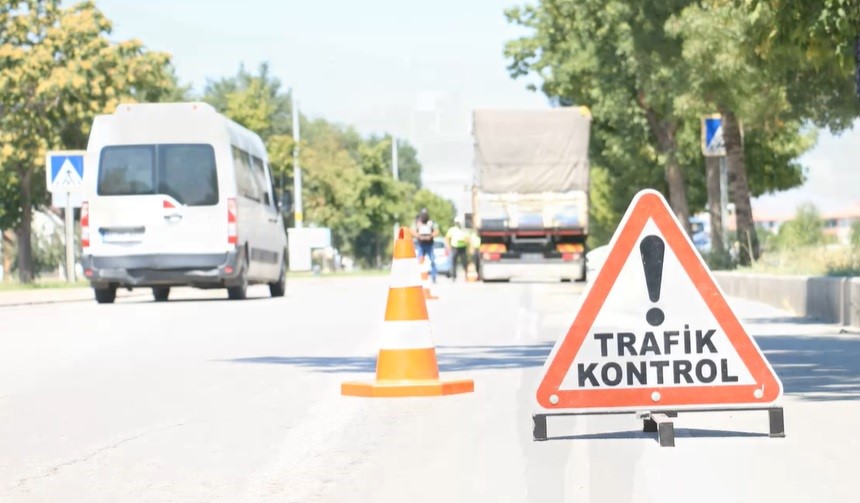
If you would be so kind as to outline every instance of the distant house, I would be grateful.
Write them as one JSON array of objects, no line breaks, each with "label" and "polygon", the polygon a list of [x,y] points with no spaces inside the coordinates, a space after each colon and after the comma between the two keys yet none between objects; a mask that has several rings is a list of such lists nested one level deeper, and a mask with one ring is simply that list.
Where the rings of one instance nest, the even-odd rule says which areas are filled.
[{"label": "distant house", "polygon": [[[860,221],[860,203],[856,203],[847,209],[833,212],[823,213],[820,215],[824,225],[824,235],[834,237],[836,242],[842,244],[848,244],[851,236],[851,227],[854,222]],[[753,216],[754,222],[760,227],[774,234],[778,233],[781,225],[793,219],[795,215],[775,214],[757,211],[753,210]],[[732,232],[735,228],[735,221],[733,215],[728,226]]]},{"label": "distant house", "polygon": [[[820,214],[824,227],[823,233],[834,238],[837,243],[846,244],[850,242],[852,225],[860,220],[860,202],[855,204],[843,210]],[[753,220],[757,227],[764,229],[774,234],[778,234],[781,226],[786,222],[793,220],[795,217],[794,213],[790,214],[770,213],[753,209]],[[726,231],[733,234],[736,230],[736,217],[733,204],[729,204],[726,222]],[[702,213],[700,217],[707,218],[707,213]]]},{"label": "distant house", "polygon": [[821,214],[824,222],[824,234],[836,238],[837,242],[844,244],[849,244],[851,236],[851,228],[854,223],[860,220],[860,203],[856,203],[850,207],[841,211]]}]

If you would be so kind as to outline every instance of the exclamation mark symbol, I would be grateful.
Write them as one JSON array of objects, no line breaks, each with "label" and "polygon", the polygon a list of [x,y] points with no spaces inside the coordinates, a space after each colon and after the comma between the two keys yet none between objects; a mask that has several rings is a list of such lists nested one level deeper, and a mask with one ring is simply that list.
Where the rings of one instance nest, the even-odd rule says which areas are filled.
[{"label": "exclamation mark symbol", "polygon": [[[652,302],[658,302],[660,298],[662,280],[665,245],[664,241],[657,235],[648,235],[640,242],[640,252],[642,259],[649,298]],[[663,323],[665,316],[662,310],[656,306],[647,311],[646,316],[647,322],[652,326],[658,326]]]}]

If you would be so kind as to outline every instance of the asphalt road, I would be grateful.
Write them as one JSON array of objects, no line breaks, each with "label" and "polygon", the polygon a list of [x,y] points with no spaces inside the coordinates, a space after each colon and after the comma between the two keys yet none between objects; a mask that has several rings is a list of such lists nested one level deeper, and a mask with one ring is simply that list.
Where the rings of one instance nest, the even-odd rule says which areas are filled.
[{"label": "asphalt road", "polygon": [[766,412],[680,414],[676,421],[677,447],[663,449],[632,415],[558,418],[550,421],[548,442],[533,442],[531,414],[539,410],[533,395],[552,344],[570,325],[581,284],[439,284],[429,310],[443,376],[474,378],[475,393],[441,398],[373,399],[339,396],[341,381],[370,378],[375,368],[376,332],[382,323],[388,278],[304,279],[291,282],[285,299],[269,299],[265,288],[253,288],[254,300],[227,302],[225,292],[177,291],[169,303],[153,303],[148,296],[126,296],[113,305],[78,302],[0,308],[0,502],[207,502],[211,501],[538,502],[752,502],[856,502],[860,496],[857,423],[860,418],[860,335],[839,332],[837,327],[804,322],[773,308],[733,299],[732,304],[781,376],[785,389],[786,439],[768,438]]}]

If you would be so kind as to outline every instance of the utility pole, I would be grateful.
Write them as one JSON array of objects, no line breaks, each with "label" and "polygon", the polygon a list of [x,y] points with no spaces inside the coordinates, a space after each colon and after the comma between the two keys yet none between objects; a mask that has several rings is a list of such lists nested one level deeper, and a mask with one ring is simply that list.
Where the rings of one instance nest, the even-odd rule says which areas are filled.
[{"label": "utility pole", "polygon": [[[392,150],[391,154],[392,160],[392,174],[395,181],[399,180],[398,152],[398,146],[397,139],[396,135],[392,134]],[[399,230],[399,215],[395,215],[394,232],[395,240]]]},{"label": "utility pole", "polygon": [[398,152],[398,141],[396,136],[392,135],[392,169],[394,181],[399,179]]},{"label": "utility pole", "polygon": [[67,188],[65,193],[66,199],[64,215],[65,238],[66,252],[66,278],[68,283],[73,283],[76,281],[75,260],[74,225],[74,212],[72,202],[72,193],[70,188]]},{"label": "utility pole", "polygon": [[295,217],[295,228],[303,228],[302,180],[299,162],[300,146],[299,113],[299,106],[296,97],[295,89],[291,91],[292,105],[293,137],[294,140],[293,157],[294,193]]}]

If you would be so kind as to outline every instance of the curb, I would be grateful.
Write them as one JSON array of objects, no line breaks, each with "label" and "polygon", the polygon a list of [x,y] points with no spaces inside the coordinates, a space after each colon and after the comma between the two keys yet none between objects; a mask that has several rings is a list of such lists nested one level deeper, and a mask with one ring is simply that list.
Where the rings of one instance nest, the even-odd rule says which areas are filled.
[{"label": "curb", "polygon": [[[0,309],[8,307],[18,307],[25,306],[85,302],[95,302],[94,296],[90,288],[85,291],[71,293],[67,296],[58,295],[54,297],[46,298],[40,298],[36,295],[33,295],[34,298],[20,298],[27,295],[21,296],[20,292],[10,292],[6,293],[0,292]],[[137,292],[133,291],[118,295],[118,299],[145,295],[143,291]],[[46,289],[39,290],[43,292],[59,292],[65,289]],[[9,300],[3,298],[9,296]],[[22,290],[28,292],[33,290]]]}]

